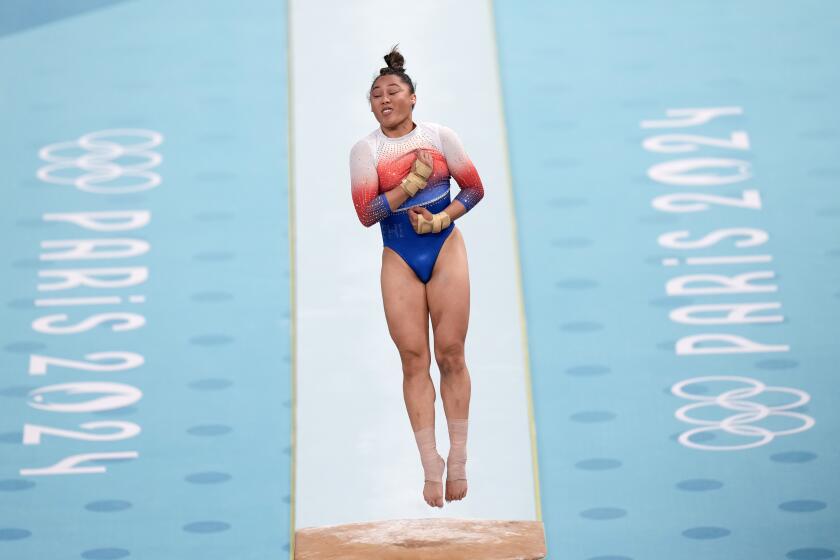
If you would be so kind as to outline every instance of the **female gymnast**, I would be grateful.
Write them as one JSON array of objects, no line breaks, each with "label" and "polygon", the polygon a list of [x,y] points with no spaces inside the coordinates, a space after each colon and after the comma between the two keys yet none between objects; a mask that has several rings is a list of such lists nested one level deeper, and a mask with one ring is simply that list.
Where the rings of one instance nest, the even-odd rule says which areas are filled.
[{"label": "female gymnast", "polygon": [[[416,103],[415,86],[404,70],[404,59],[395,46],[384,58],[387,64],[372,83],[368,96],[371,110],[380,126],[353,146],[350,157],[352,199],[359,219],[366,228],[379,221],[383,240],[381,287],[387,326],[402,360],[404,399],[425,475],[423,497],[431,507],[443,507],[443,458],[437,453],[435,438],[435,391],[430,375],[429,318],[433,329],[435,358],[441,374],[441,392],[451,445],[446,464],[446,501],[460,500],[466,496],[466,446],[471,383],[463,352],[469,317],[469,282],[466,250],[462,235],[453,223],[483,198],[483,184],[456,134],[445,126],[428,122],[415,123],[411,116]],[[450,176],[454,177],[461,189],[454,200],[450,199]]]}]

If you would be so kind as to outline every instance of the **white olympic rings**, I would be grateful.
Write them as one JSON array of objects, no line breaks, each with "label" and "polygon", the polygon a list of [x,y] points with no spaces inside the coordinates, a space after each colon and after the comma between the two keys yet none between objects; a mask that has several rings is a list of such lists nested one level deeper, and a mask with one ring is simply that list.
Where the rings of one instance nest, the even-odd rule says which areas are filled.
[{"label": "white olympic rings", "polygon": [[[682,433],[678,440],[681,444],[692,448],[713,451],[725,451],[749,449],[767,444],[777,436],[788,435],[804,431],[815,425],[815,420],[808,415],[788,410],[801,406],[810,401],[810,396],[802,390],[783,387],[770,387],[759,381],[748,377],[736,376],[709,376],[693,378],[672,385],[671,392],[675,395],[689,400],[700,401],[680,407],[674,415],[681,421],[702,426]],[[739,445],[708,445],[692,440],[694,434],[722,430],[733,435],[761,438],[755,441]],[[717,395],[704,395],[687,393],[684,389],[687,385],[720,381],[742,383],[750,386],[726,391]],[[803,423],[799,426],[785,430],[775,431],[752,424],[770,416],[780,416],[798,419]],[[764,392],[787,393],[798,397],[795,401],[784,405],[770,406],[761,403],[745,400]],[[713,406],[740,412],[720,420],[707,420],[689,417],[689,412],[698,409]]]},{"label": "white olympic rings", "polygon": [[[53,184],[72,185],[83,191],[101,194],[119,194],[142,191],[154,188],[161,184],[161,175],[150,170],[162,162],[161,154],[151,150],[162,143],[163,135],[155,131],[140,129],[109,129],[83,135],[76,140],[51,144],[44,147],[39,151],[39,158],[50,163],[40,168],[37,173],[39,179]],[[129,183],[116,186],[107,186],[107,184],[125,177],[132,179]],[[126,144],[119,141],[128,137],[140,137],[140,142]],[[62,175],[57,173],[67,170],[75,170],[83,172],[74,176]],[[140,159],[140,162],[117,162],[120,158]],[[80,155],[67,153],[80,149],[88,151]]]}]

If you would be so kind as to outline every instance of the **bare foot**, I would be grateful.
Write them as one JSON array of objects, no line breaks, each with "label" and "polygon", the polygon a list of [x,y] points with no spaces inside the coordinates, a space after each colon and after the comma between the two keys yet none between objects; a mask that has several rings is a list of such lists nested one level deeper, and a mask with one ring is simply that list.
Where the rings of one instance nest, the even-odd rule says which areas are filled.
[{"label": "bare foot", "polygon": [[[430,481],[426,480],[424,485],[423,494],[425,500],[429,506],[443,508],[443,494],[442,481]],[[443,468],[445,464],[444,459],[438,455],[439,466],[442,478]]]},{"label": "bare foot", "polygon": [[468,487],[466,479],[462,479],[458,480],[446,480],[446,501],[455,501],[463,499],[466,496]]}]

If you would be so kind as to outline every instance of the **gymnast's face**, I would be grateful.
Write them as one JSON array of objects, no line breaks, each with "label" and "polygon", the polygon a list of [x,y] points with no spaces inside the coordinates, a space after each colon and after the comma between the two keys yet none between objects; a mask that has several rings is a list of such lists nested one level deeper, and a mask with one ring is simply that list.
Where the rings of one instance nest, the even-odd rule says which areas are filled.
[{"label": "gymnast's face", "polygon": [[384,75],[376,80],[371,91],[371,110],[380,124],[386,128],[395,128],[406,120],[411,120],[413,106],[416,101],[416,95],[412,93],[404,82],[397,75]]}]

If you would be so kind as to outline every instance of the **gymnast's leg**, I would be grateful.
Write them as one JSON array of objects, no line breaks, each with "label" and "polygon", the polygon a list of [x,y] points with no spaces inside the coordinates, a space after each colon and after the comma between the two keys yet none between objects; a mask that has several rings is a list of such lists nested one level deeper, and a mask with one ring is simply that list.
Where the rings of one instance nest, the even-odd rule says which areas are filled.
[{"label": "gymnast's leg", "polygon": [[442,483],[444,460],[437,452],[434,438],[435,416],[434,404],[436,398],[434,386],[430,375],[429,320],[425,285],[403,259],[390,248],[384,247],[382,259],[381,285],[385,315],[391,337],[398,349],[402,363],[404,397],[410,422],[420,454],[424,472],[425,483],[423,493],[424,498],[430,506],[443,507],[443,490]]},{"label": "gymnast's leg", "polygon": [[455,228],[445,242],[438,256],[430,279],[426,286],[426,294],[433,328],[435,357],[441,373],[441,393],[450,436],[450,450],[447,461],[446,501],[459,500],[466,496],[467,489],[466,470],[466,446],[471,384],[469,373],[464,359],[464,349],[469,317],[469,281],[466,250],[460,230]]}]

